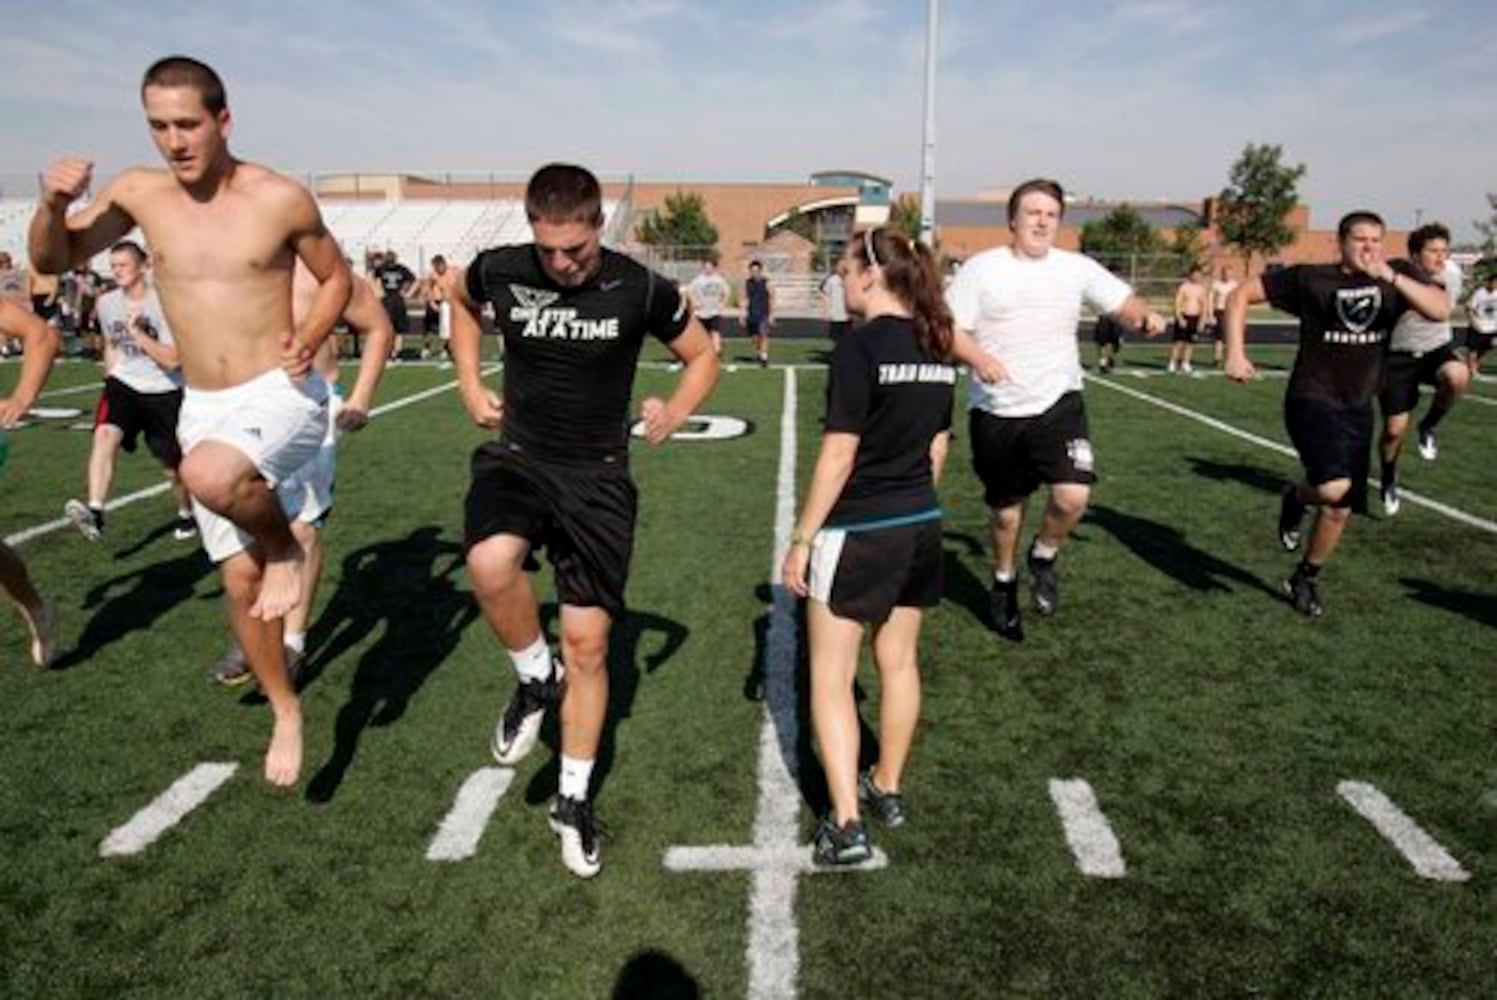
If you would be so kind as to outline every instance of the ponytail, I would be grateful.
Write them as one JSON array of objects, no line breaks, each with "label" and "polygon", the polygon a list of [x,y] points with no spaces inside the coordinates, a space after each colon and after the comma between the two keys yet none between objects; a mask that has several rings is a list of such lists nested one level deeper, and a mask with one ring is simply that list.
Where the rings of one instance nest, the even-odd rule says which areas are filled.
[{"label": "ponytail", "polygon": [[927,246],[896,230],[885,228],[865,230],[861,238],[854,240],[850,252],[866,267],[878,266],[882,273],[883,283],[910,311],[916,327],[917,341],[923,353],[936,360],[947,361],[952,357],[954,320],[946,304],[934,254]]}]

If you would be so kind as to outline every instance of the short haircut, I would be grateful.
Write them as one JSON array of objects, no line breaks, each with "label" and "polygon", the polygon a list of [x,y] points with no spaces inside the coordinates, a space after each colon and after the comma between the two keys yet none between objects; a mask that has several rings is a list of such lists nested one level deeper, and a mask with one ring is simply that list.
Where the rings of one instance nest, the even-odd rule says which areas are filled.
[{"label": "short haircut", "polygon": [[749,268],[758,268],[762,269],[763,265],[761,261],[756,259],[750,261]]},{"label": "short haircut", "polygon": [[111,255],[117,253],[128,253],[132,255],[138,264],[144,264],[147,259],[147,255],[142,246],[135,241],[126,239],[113,244],[110,249]]},{"label": "short haircut", "polygon": [[1430,240],[1442,240],[1449,244],[1451,235],[1447,227],[1440,223],[1434,222],[1422,226],[1414,230],[1408,238],[1408,247],[1411,255],[1418,255]]},{"label": "short haircut", "polygon": [[1007,209],[1008,220],[1011,224],[1017,217],[1020,204],[1025,195],[1035,192],[1041,192],[1055,199],[1060,205],[1061,214],[1064,214],[1065,205],[1063,188],[1057,181],[1043,178],[1036,178],[1024,182],[1013,191],[1009,199]]},{"label": "short haircut", "polygon": [[577,221],[601,228],[603,220],[601,187],[596,177],[587,169],[573,164],[551,163],[540,168],[528,181],[525,196],[525,207],[528,221],[568,222]]},{"label": "short haircut", "polygon": [[1350,235],[1353,227],[1360,224],[1372,224],[1382,229],[1387,230],[1383,219],[1377,214],[1369,210],[1355,210],[1342,217],[1338,224],[1338,241],[1345,241]]},{"label": "short haircut", "polygon": [[220,114],[227,106],[226,91],[221,78],[211,67],[201,61],[185,56],[170,56],[158,60],[146,71],[141,84],[142,98],[147,87],[189,87],[198,91],[205,109],[214,115]]},{"label": "short haircut", "polygon": [[430,263],[434,266],[444,264],[447,262],[443,255],[438,254],[433,256]]}]

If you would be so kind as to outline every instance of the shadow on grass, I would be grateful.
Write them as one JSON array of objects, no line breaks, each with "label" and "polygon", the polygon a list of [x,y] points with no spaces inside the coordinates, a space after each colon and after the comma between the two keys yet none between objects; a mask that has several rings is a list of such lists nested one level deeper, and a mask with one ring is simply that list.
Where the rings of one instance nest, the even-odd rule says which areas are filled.
[{"label": "shadow on grass", "polygon": [[699,984],[684,966],[670,954],[656,949],[649,949],[634,954],[619,972],[611,994],[612,1000],[693,1000],[701,996]]},{"label": "shadow on grass", "polygon": [[[619,723],[631,716],[642,674],[654,674],[680,651],[689,636],[689,629],[678,622],[650,612],[629,609],[610,629],[607,665],[609,682],[608,707],[591,780],[591,789],[594,799],[599,796],[611,771],[616,755],[616,736]],[[526,803],[533,805],[548,801],[557,791],[561,747],[557,710],[547,713],[540,738],[552,751],[551,759],[533,774],[526,788]],[[557,603],[549,602],[539,608],[542,630],[553,650],[559,648],[559,609]],[[502,708],[496,705],[495,722]]]},{"label": "shadow on grass", "polygon": [[[177,522],[173,519],[151,530],[126,549],[120,550],[115,553],[116,559],[126,559],[134,556],[158,540],[172,533]],[[199,547],[198,539],[195,535],[189,540],[184,540],[181,544],[185,546]]]},{"label": "shadow on grass", "polygon": [[1257,466],[1237,463],[1224,463],[1188,455],[1186,459],[1190,464],[1195,475],[1221,482],[1231,482],[1240,483],[1274,496],[1279,495],[1286,481],[1286,476]]},{"label": "shadow on grass", "polygon": [[965,609],[985,630],[991,628],[990,605],[990,584],[972,571],[968,563],[974,559],[986,566],[986,556],[981,542],[971,534],[947,530],[943,534],[943,573],[944,601]]},{"label": "shadow on grass", "polygon": [[1175,527],[1125,513],[1103,505],[1094,505],[1087,513],[1087,519],[1112,535],[1140,559],[1182,584],[1198,591],[1230,591],[1229,580],[1279,598],[1278,592],[1254,575],[1188,543],[1181,532]]},{"label": "shadow on grass", "polygon": [[400,719],[416,691],[457,646],[462,633],[479,615],[471,593],[457,589],[456,578],[465,565],[461,545],[440,538],[441,528],[428,526],[416,529],[403,539],[373,544],[354,551],[345,558],[340,586],[311,630],[301,685],[312,683],[330,663],[380,629],[379,639],[362,655],[351,680],[348,698],[335,720],[335,744],[331,757],[310,779],[306,795],[313,802],[330,802],[355,758],[361,736],[367,727],[388,725]]},{"label": "shadow on grass", "polygon": [[1431,581],[1401,576],[1399,582],[1411,591],[1410,598],[1433,607],[1458,614],[1489,628],[1497,628],[1497,595],[1450,589]]},{"label": "shadow on grass", "polygon": [[[192,550],[176,558],[147,565],[137,570],[117,576],[90,589],[84,600],[83,609],[97,608],[85,626],[75,648],[54,662],[51,670],[66,670],[83,663],[96,653],[133,632],[149,629],[176,605],[191,598],[197,582],[213,571],[213,566],[201,548],[195,545]],[[111,596],[124,587],[124,592]]]}]

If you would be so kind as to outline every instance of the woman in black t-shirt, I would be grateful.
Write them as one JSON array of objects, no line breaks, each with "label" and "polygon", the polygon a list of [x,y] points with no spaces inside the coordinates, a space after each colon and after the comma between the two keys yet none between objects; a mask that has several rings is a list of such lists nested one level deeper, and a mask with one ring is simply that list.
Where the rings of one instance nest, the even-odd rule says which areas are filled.
[{"label": "woman in black t-shirt", "polygon": [[[875,229],[851,241],[842,261],[848,309],[866,319],[863,325],[837,340],[830,363],[825,431],[812,482],[782,567],[786,587],[807,598],[812,686],[812,716],[833,807],[816,832],[814,857],[819,864],[853,864],[871,857],[871,847],[858,810],[861,803],[889,827],[905,821],[900,781],[916,728],[921,696],[916,651],[923,609],[938,604],[941,596],[941,525],[935,485],[945,453],[957,372],[951,360],[953,329],[933,257],[927,248],[892,229]],[[859,775],[859,724],[853,689],[865,625],[873,625],[874,658],[880,675],[880,760]]]}]

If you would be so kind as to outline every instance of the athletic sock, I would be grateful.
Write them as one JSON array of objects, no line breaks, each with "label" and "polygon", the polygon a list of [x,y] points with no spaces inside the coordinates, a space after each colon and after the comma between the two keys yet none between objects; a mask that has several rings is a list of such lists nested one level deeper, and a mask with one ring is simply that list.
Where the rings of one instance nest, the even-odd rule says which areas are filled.
[{"label": "athletic sock", "polygon": [[1385,486],[1393,483],[1396,477],[1396,460],[1394,461],[1383,461],[1381,464],[1381,480]]},{"label": "athletic sock", "polygon": [[551,654],[543,633],[529,646],[521,650],[508,650],[509,655],[521,680],[530,680],[543,681],[549,678],[552,667]]},{"label": "athletic sock", "polygon": [[1058,548],[1044,543],[1037,537],[1033,542],[1030,553],[1034,558],[1044,561],[1051,561],[1055,559],[1058,553]]},{"label": "athletic sock", "polygon": [[305,652],[306,640],[307,635],[305,631],[299,632],[292,632],[288,631],[284,633],[283,641],[284,646],[299,654]]},{"label": "athletic sock", "polygon": [[1317,577],[1321,567],[1308,561],[1308,559],[1304,559],[1299,564],[1295,572],[1300,577],[1313,580]]},{"label": "athletic sock", "polygon": [[594,760],[574,758],[563,754],[561,758],[559,792],[562,797],[583,800],[587,799],[590,779],[594,764]]},{"label": "athletic sock", "polygon": [[1006,572],[1000,571],[995,571],[994,576],[995,582],[1000,585],[1007,585],[1012,583],[1017,579],[1017,575],[1015,571],[1011,569]]},{"label": "athletic sock", "polygon": [[1418,430],[1422,433],[1433,431],[1448,413],[1448,408],[1433,403],[1425,416],[1419,423]]},{"label": "athletic sock", "polygon": [[104,523],[105,512],[103,503],[97,503],[90,501],[88,505],[89,510],[97,527],[102,530]]}]

